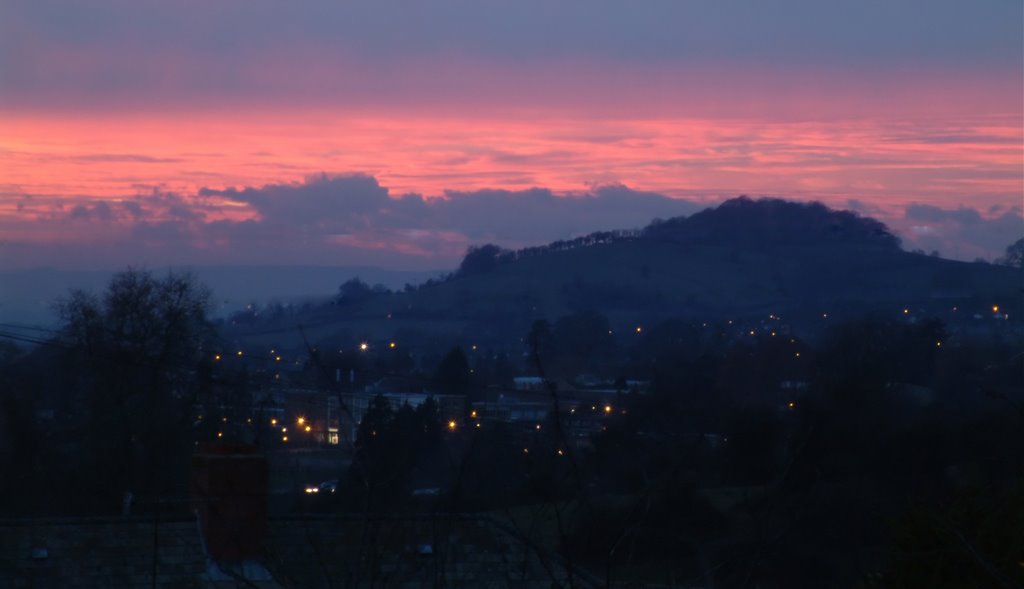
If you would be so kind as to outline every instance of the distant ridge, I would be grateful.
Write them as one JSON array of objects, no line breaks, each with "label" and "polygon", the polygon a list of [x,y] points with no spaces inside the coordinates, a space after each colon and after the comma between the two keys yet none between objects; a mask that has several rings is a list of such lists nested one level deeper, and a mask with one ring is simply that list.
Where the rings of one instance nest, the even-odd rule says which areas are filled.
[{"label": "distant ridge", "polygon": [[788,244],[843,243],[873,245],[897,250],[901,241],[880,221],[849,211],[831,209],[819,202],[793,202],[775,198],[753,199],[741,196],[687,217],[676,217],[663,221],[652,222],[642,233],[642,238],[688,243],[744,245],[767,244],[783,245]]},{"label": "distant ridge", "polygon": [[499,345],[519,339],[535,319],[554,320],[574,312],[595,311],[605,315],[616,328],[641,325],[668,318],[708,322],[718,319],[780,316],[813,332],[843,317],[857,317],[867,313],[900,314],[911,308],[922,313],[949,313],[956,306],[964,318],[1019,299],[1019,270],[996,265],[955,261],[906,251],[883,223],[848,211],[835,211],[821,204],[740,197],[691,216],[652,222],[643,229],[605,231],[519,250],[508,250],[492,244],[471,247],[456,272],[400,292],[380,293],[353,304],[324,306],[304,312],[279,325],[253,325],[256,333],[301,323],[310,337],[343,339],[341,333],[388,333],[405,340],[416,334],[425,339],[462,333]]},{"label": "distant ridge", "polygon": [[550,253],[606,244],[639,241],[739,248],[784,246],[842,244],[875,247],[895,252],[900,251],[900,239],[881,221],[849,211],[832,209],[819,202],[797,202],[774,198],[753,199],[744,195],[692,215],[673,217],[666,220],[656,219],[643,229],[600,231],[569,240],[559,240],[546,245],[510,250],[491,244],[470,247],[458,270],[452,274],[451,279],[488,272],[502,265]]}]

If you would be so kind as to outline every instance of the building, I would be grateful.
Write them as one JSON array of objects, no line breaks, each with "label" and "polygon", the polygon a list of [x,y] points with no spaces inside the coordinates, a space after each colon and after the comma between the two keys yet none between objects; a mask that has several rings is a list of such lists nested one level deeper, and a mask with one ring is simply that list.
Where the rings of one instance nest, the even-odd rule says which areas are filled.
[{"label": "building", "polygon": [[263,428],[267,428],[281,438],[282,443],[293,445],[337,445],[341,443],[340,428],[342,409],[338,394],[333,391],[318,389],[281,386],[261,390],[253,395],[251,413],[253,422]]},{"label": "building", "polygon": [[387,400],[390,408],[396,411],[406,404],[415,409],[431,398],[437,404],[439,417],[442,422],[461,421],[465,415],[466,401],[463,395],[440,394],[424,388],[421,380],[391,377],[378,381],[361,392],[346,393],[340,394],[339,427],[342,436],[352,443],[356,440],[359,425],[375,397],[380,396]]}]

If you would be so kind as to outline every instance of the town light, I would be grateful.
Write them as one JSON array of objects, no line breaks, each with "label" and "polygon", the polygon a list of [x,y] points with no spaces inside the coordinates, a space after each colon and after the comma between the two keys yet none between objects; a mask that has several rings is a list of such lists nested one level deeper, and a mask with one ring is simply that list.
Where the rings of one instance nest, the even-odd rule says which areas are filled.
[{"label": "town light", "polygon": [[316,494],[319,492],[319,488],[315,486],[309,486],[305,487],[305,493],[310,494]]},{"label": "town light", "polygon": [[243,356],[243,351],[239,350],[236,355],[240,357]]},{"label": "town light", "polygon": [[284,435],[286,436],[282,436],[282,442],[287,442],[288,440],[288,436]]},{"label": "town light", "polygon": [[308,433],[311,432],[311,427],[310,425],[306,425],[304,429],[304,431]]},{"label": "town light", "polygon": [[604,407],[604,411],[606,414],[610,414],[612,411],[612,406],[610,405],[605,405]]},{"label": "town light", "polygon": [[796,403],[792,401],[791,400],[788,404],[788,408],[792,409],[795,408]]},{"label": "town light", "polygon": [[297,418],[297,422],[299,425],[303,425],[305,422],[305,418],[300,416],[300,417]]},{"label": "town light", "polygon": [[215,362],[216,361],[220,361],[221,360],[221,356],[220,354],[216,354],[214,357]]},{"label": "town light", "polygon": [[280,362],[282,359],[282,357],[280,356],[276,356],[275,359],[275,361]]},{"label": "town light", "polygon": [[362,342],[361,344],[360,342],[359,348],[361,351],[365,351],[368,349],[368,345],[366,342]]},{"label": "town light", "polygon": [[223,436],[223,432],[218,432],[217,435],[218,438],[222,438]]},{"label": "town light", "polygon": [[636,329],[636,333],[642,333],[642,326],[637,326]]},{"label": "town light", "polygon": [[396,342],[393,341],[389,343],[389,348],[393,349],[396,348]]},{"label": "town light", "polygon": [[999,311],[999,306],[997,305],[993,305],[992,308],[993,313],[998,313]]},{"label": "town light", "polygon": [[457,426],[457,422],[455,420],[452,420],[448,421],[447,426],[449,430],[453,431],[455,430]]},{"label": "town light", "polygon": [[472,410],[470,414],[470,415],[472,418],[476,418],[478,415],[476,410]]},{"label": "town light", "polygon": [[277,421],[276,418],[272,418],[270,421],[270,422],[272,426],[276,426],[277,425]]}]

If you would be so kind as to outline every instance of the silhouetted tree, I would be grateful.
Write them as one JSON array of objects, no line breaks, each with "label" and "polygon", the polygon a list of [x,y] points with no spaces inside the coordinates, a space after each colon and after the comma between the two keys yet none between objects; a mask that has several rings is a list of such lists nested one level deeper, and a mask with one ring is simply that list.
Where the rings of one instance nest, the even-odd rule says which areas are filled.
[{"label": "silhouetted tree", "polygon": [[434,381],[444,394],[466,395],[470,390],[470,370],[468,360],[461,347],[457,346],[448,351],[439,364],[435,373]]},{"label": "silhouetted tree", "polygon": [[437,403],[430,397],[415,409],[406,403],[394,411],[384,395],[377,395],[372,401],[358,428],[356,444],[356,453],[349,471],[351,482],[349,492],[369,502],[370,510],[379,511],[397,508],[404,503],[413,484],[414,473],[418,470],[430,476],[441,463],[437,458],[441,435]]},{"label": "silhouetted tree", "polygon": [[571,378],[585,371],[596,372],[609,370],[614,352],[614,340],[606,316],[594,311],[583,311],[560,318],[554,325],[553,338],[555,343],[554,364],[550,369],[553,375],[566,378]]},{"label": "silhouetted tree", "polygon": [[1000,257],[996,263],[1017,268],[1024,268],[1024,238],[1021,238],[1006,248],[1004,256]]},{"label": "silhouetted tree", "polygon": [[457,271],[457,275],[464,276],[488,272],[499,265],[501,256],[508,253],[508,251],[496,245],[490,244],[479,246],[470,246]]},{"label": "silhouetted tree", "polygon": [[538,369],[534,364],[534,357],[540,360],[542,365],[546,370],[550,365],[555,355],[553,332],[550,324],[547,320],[539,319],[534,321],[528,334],[526,340],[531,356],[528,365],[532,370]]},{"label": "silhouetted tree", "polygon": [[87,433],[82,442],[82,460],[91,462],[97,500],[109,500],[128,490],[157,493],[183,485],[188,455],[190,418],[197,393],[196,370],[213,336],[206,314],[210,292],[187,274],[173,274],[158,279],[145,271],[129,269],[114,276],[102,297],[76,290],[59,305],[65,334],[73,343],[86,401],[84,419]]},{"label": "silhouetted tree", "polygon": [[339,288],[339,292],[336,301],[338,304],[345,305],[356,304],[366,300],[375,294],[374,289],[364,282],[359,277],[355,277],[342,284]]}]

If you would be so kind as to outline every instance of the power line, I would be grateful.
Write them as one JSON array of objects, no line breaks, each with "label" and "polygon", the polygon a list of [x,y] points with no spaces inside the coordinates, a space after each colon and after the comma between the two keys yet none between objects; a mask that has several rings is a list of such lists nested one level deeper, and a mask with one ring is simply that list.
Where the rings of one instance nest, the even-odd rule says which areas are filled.
[{"label": "power line", "polygon": [[34,325],[30,325],[14,323],[0,323],[0,327],[5,328],[12,329],[36,331],[51,333],[60,333],[60,330]]},{"label": "power line", "polygon": [[72,347],[52,339],[41,339],[28,336],[22,334],[12,333],[4,331],[0,331],[0,338],[4,338],[15,341],[37,345],[49,346],[64,349],[70,349]]}]

